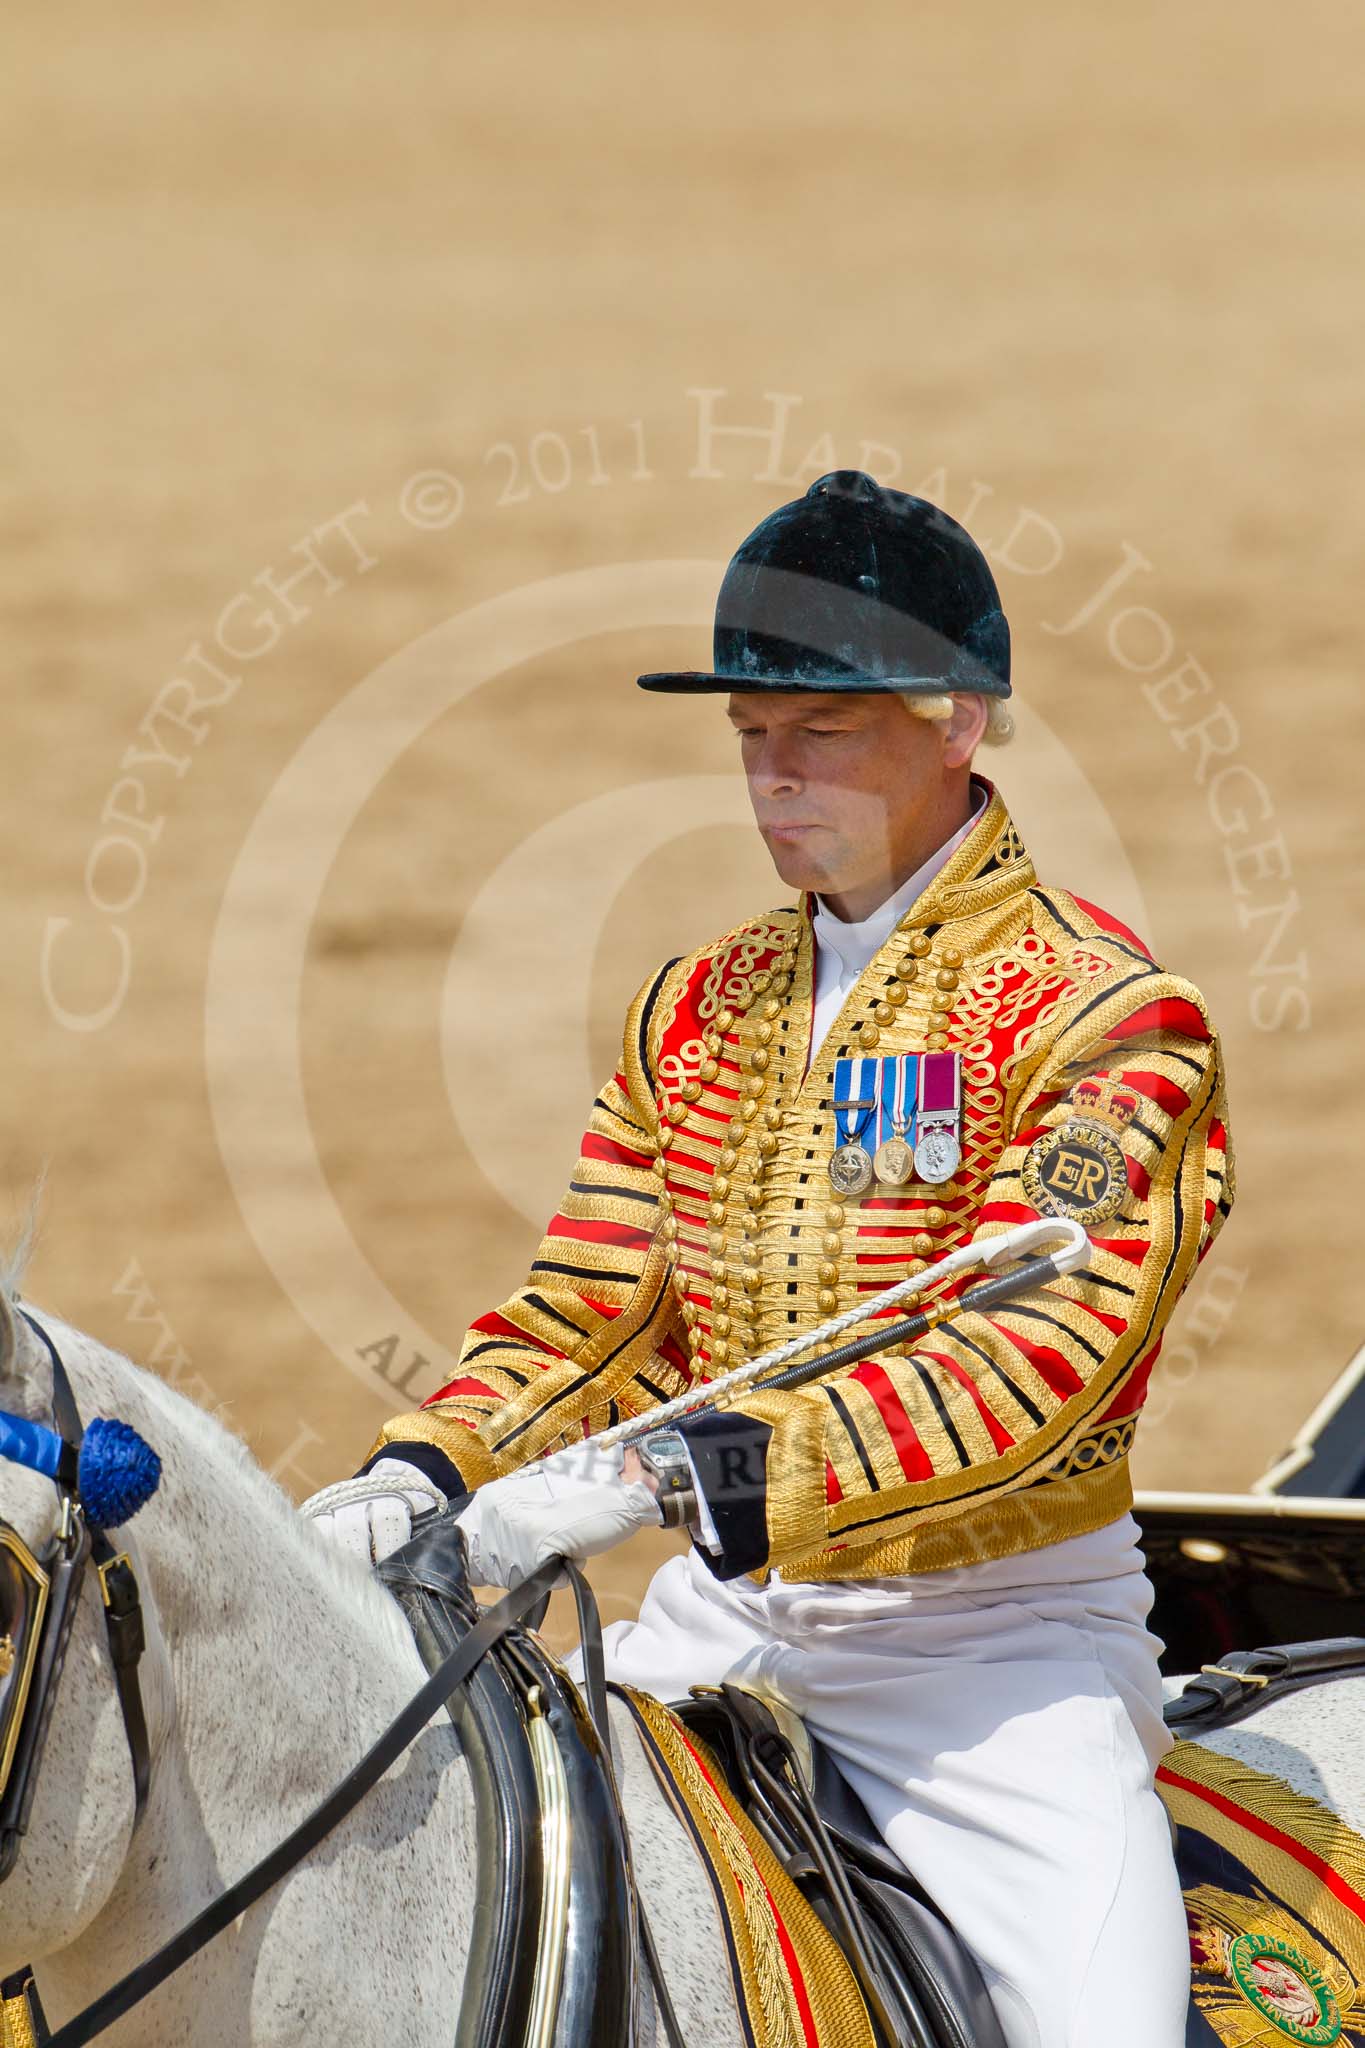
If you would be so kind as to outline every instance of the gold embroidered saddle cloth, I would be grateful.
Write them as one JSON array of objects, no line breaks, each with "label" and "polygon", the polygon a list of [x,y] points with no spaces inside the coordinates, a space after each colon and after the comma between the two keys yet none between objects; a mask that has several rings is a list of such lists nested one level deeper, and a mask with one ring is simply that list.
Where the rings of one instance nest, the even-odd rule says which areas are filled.
[{"label": "gold embroidered saddle cloth", "polygon": [[939,1914],[888,1853],[866,1812],[784,1703],[729,1681],[720,1687],[699,1687],[674,1709],[630,1688],[612,1687],[629,1707],[662,1790],[692,1838],[711,1882],[725,1934],[744,2037],[755,2048],[855,2048],[914,2042],[928,2048],[1005,2048],[981,1975]]},{"label": "gold embroidered saddle cloth", "polygon": [[1191,1741],[1181,1741],[1158,1768],[1158,1788],[1178,1831],[1178,1861],[1190,1933],[1192,1997],[1187,2048],[1281,2048],[1288,2042],[1365,2048],[1365,1840],[1326,1806],[1243,1759]]}]

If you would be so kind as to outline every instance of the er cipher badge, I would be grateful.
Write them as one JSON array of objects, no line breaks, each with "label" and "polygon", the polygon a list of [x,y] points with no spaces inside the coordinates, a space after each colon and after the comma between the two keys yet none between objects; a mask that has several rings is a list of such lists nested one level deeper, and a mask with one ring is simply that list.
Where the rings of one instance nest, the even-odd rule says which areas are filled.
[{"label": "er cipher badge", "polygon": [[1070,1097],[1071,1112],[1066,1122],[1037,1138],[1024,1159],[1021,1178],[1029,1201],[1042,1213],[1066,1217],[1088,1226],[1116,1215],[1128,1190],[1127,1163],[1117,1136],[1136,1114],[1139,1099],[1135,1091],[1103,1079],[1087,1079],[1077,1083]]}]

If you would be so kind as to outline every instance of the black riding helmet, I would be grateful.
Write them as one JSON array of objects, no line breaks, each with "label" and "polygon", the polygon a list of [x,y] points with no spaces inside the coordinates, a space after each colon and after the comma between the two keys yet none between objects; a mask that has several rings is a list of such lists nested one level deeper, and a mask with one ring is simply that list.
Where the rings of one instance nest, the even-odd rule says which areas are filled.
[{"label": "black riding helmet", "polygon": [[883,486],[862,471],[842,469],[818,478],[804,495],[772,512],[743,541],[726,570],[717,602],[712,671],[654,672],[638,677],[641,688],[668,692],[882,690],[921,694],[967,691],[1003,698],[1011,695],[1009,631],[992,573],[982,552],[960,524],[926,500]]}]

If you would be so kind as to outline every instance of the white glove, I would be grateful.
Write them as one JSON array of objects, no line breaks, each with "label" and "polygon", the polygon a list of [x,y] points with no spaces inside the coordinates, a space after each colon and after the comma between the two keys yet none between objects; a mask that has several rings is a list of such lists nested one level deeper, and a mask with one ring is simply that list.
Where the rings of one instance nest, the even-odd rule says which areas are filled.
[{"label": "white glove", "polygon": [[515,1588],[528,1574],[555,1555],[581,1562],[616,1545],[640,1527],[662,1525],[662,1516],[652,1490],[640,1481],[624,1482],[620,1477],[623,1447],[601,1448],[589,1440],[479,1487],[457,1522],[466,1539],[471,1580],[477,1584]]},{"label": "white glove", "polygon": [[446,1498],[424,1472],[402,1459],[384,1457],[362,1476],[324,1488],[303,1502],[299,1511],[332,1541],[366,1563],[378,1563],[409,1540],[414,1516],[428,1508],[444,1509]]}]

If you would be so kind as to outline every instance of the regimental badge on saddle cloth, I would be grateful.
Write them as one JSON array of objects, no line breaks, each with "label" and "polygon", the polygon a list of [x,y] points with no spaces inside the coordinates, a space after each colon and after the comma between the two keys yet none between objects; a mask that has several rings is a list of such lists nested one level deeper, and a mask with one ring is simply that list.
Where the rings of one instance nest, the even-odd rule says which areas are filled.
[{"label": "regimental badge on saddle cloth", "polygon": [[961,1075],[959,1054],[928,1053],[877,1058],[845,1058],[835,1064],[833,1105],[836,1125],[836,1148],[828,1166],[831,1183],[842,1195],[861,1195],[876,1182],[899,1187],[915,1179],[937,1185],[951,1179],[960,1162]]},{"label": "regimental badge on saddle cloth", "polygon": [[1127,1163],[1116,1133],[1125,1129],[1139,1109],[1139,1095],[1132,1089],[1104,1078],[1087,1077],[1078,1082],[1071,1092],[1068,1121],[1037,1139],[1025,1157],[1021,1174],[1027,1197],[1040,1212],[1069,1218],[1088,1226],[1115,1216],[1128,1190]]}]

